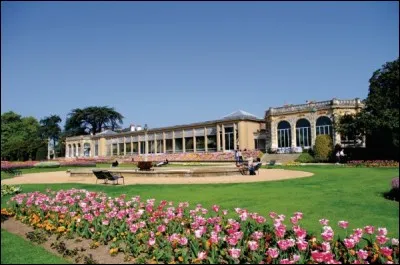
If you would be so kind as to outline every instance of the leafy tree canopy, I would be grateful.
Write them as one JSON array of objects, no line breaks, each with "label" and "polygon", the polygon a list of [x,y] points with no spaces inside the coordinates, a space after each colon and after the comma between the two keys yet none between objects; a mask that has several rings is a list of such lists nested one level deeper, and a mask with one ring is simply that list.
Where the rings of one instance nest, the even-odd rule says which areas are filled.
[{"label": "leafy tree canopy", "polygon": [[71,111],[68,115],[66,122],[65,129],[68,136],[78,135],[85,134],[95,134],[100,132],[104,129],[109,129],[113,130],[120,127],[122,123],[123,116],[113,108],[106,106],[99,107],[93,106],[82,109],[78,108]]}]

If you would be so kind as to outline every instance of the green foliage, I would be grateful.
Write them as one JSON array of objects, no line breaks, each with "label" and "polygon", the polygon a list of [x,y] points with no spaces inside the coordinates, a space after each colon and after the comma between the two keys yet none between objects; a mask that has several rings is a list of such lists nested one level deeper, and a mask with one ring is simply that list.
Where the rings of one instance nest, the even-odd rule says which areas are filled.
[{"label": "green foliage", "polygon": [[43,146],[39,147],[36,152],[36,160],[45,160],[47,157],[47,148],[44,144]]},{"label": "green foliage", "polygon": [[122,123],[123,116],[113,108],[105,106],[101,107],[93,106],[95,107],[89,107],[82,109],[77,108],[72,110],[68,115],[65,126],[65,129],[68,135],[69,136],[85,134],[93,133],[94,134],[98,133],[102,131],[102,129],[110,128],[112,130],[119,128]]},{"label": "green foliage", "polygon": [[41,140],[39,131],[40,127],[39,123],[34,117],[23,117],[11,111],[1,115],[1,157],[5,160],[23,160],[34,159],[38,148],[43,145],[43,141]]},{"label": "green foliage", "polygon": [[56,148],[56,143],[61,133],[61,129],[59,125],[59,124],[62,120],[61,119],[58,115],[52,115],[49,117],[44,117],[46,118],[40,120],[41,127],[40,128],[40,132],[43,139],[45,140],[49,139],[52,140],[52,145],[53,143],[54,148]]},{"label": "green foliage", "polygon": [[[359,138],[363,135],[369,136],[372,141],[379,140],[379,146],[392,147],[399,147],[399,108],[400,104],[399,89],[399,58],[391,62],[387,62],[382,68],[375,71],[369,81],[370,84],[368,96],[364,102],[366,106],[357,115],[344,117],[339,120],[335,125],[335,129],[342,134],[353,137],[351,139]],[[371,142],[367,139],[367,143]]]},{"label": "green foliage", "polygon": [[1,197],[5,196],[6,195],[10,195],[20,193],[22,191],[21,187],[17,186],[2,184],[1,187]]},{"label": "green foliage", "polygon": [[299,157],[295,160],[295,162],[306,163],[311,163],[315,162],[315,160],[313,156],[307,152],[308,153],[301,153]]},{"label": "green foliage", "polygon": [[58,162],[42,162],[35,164],[34,167],[37,168],[56,168],[60,167],[60,163]]},{"label": "green foliage", "polygon": [[325,161],[329,160],[329,159],[332,154],[333,149],[333,145],[331,136],[327,135],[319,135],[316,137],[314,149],[315,155],[315,160],[318,161]]}]

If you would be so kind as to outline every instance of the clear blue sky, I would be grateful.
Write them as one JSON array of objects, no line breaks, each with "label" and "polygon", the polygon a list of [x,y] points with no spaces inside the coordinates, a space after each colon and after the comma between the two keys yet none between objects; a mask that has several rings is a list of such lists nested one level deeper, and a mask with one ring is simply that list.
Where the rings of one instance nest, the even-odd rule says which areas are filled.
[{"label": "clear blue sky", "polygon": [[143,125],[147,123],[150,128],[216,119],[238,109],[242,109],[261,117],[267,108],[286,104],[301,104],[308,100],[326,100],[334,98],[366,98],[368,91],[368,81],[374,71],[387,61],[395,60],[399,55],[399,2],[134,2],[1,2],[1,112],[14,111],[24,116],[33,116],[39,119],[52,114],[60,115],[64,123],[67,115],[72,109],[96,105],[109,105],[125,116],[124,127],[132,123]]}]

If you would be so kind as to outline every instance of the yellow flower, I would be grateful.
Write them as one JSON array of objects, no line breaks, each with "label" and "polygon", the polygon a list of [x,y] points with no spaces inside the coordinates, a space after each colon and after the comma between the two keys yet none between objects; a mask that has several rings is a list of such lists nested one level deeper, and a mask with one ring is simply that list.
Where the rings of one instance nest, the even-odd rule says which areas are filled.
[{"label": "yellow flower", "polygon": [[183,257],[181,256],[179,256],[178,259],[180,262],[183,262]]},{"label": "yellow flower", "polygon": [[65,231],[67,229],[63,226],[61,226],[57,228],[57,232],[60,232],[61,233]]}]

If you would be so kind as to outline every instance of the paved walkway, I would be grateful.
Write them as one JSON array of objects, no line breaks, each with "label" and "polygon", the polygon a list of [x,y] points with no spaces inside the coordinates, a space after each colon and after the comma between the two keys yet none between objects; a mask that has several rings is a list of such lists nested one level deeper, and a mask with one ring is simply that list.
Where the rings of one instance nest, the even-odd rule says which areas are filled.
[{"label": "paved walkway", "polygon": [[[314,174],[309,172],[281,169],[260,169],[258,175],[244,175],[224,176],[202,177],[152,177],[154,178],[146,177],[125,177],[125,184],[196,184],[219,183],[237,183],[256,182],[280,180],[307,177],[311,176]],[[96,180],[95,177],[70,177],[68,173],[61,171],[56,172],[49,172],[26,174],[9,179],[1,180],[1,184],[27,184],[50,183],[48,184],[57,183],[74,183],[95,184]]]}]

